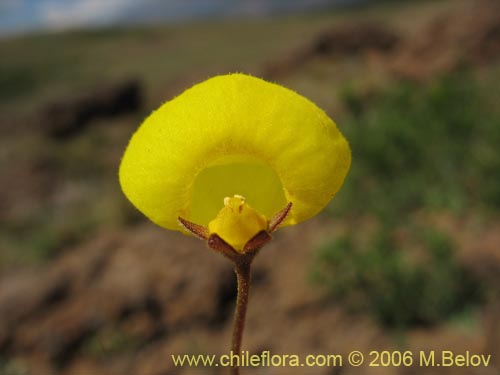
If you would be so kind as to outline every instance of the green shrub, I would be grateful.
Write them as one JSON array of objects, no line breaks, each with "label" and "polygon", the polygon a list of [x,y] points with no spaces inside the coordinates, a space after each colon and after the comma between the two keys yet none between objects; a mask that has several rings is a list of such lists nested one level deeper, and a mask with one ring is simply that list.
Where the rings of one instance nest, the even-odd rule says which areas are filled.
[{"label": "green shrub", "polygon": [[359,243],[349,236],[344,236],[331,243],[326,245],[319,250],[313,279],[328,288],[334,297],[350,308],[356,310],[366,310],[385,327],[402,328],[410,326],[429,326],[450,318],[477,304],[481,300],[482,286],[454,259],[451,240],[439,232],[415,229],[411,234],[413,243],[418,244],[418,251],[401,248],[388,230],[382,229],[370,238],[367,245]]},{"label": "green shrub", "polygon": [[335,213],[373,213],[385,220],[391,220],[423,207],[442,209],[462,210],[477,205],[495,211],[500,207],[500,159],[498,151],[500,140],[500,112],[488,98],[493,96],[478,85],[474,79],[464,73],[442,78],[426,86],[404,83],[378,94],[365,98],[351,89],[343,91],[343,101],[350,114],[342,123],[346,125],[342,128],[350,142],[353,154],[353,164],[343,189],[333,204]]}]

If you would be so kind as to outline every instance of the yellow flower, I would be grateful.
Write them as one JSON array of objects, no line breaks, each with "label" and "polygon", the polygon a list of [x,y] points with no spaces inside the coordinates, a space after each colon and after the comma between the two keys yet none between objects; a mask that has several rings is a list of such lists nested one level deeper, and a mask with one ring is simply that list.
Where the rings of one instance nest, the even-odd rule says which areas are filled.
[{"label": "yellow flower", "polygon": [[131,202],[155,223],[168,229],[185,231],[178,223],[179,217],[208,228],[210,234],[216,233],[235,249],[240,250],[251,236],[267,228],[270,218],[290,202],[292,208],[282,225],[292,225],[312,217],[324,208],[341,186],[350,166],[351,156],[348,144],[331,119],[312,102],[292,91],[276,84],[243,74],[229,74],[215,77],[194,86],[162,106],[148,117],[133,136],[122,159],[119,174],[122,189]]}]

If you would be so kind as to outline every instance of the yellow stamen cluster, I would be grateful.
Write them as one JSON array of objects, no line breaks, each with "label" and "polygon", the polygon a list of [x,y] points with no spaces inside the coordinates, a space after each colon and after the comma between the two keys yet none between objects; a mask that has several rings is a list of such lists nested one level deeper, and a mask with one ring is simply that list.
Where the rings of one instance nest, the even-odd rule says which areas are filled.
[{"label": "yellow stamen cluster", "polygon": [[263,230],[267,230],[268,222],[265,216],[260,214],[245,202],[245,198],[239,195],[234,195],[234,197],[228,197],[224,198],[224,206],[213,220],[209,223],[208,227],[210,234],[216,234],[235,249],[237,251],[242,252],[245,244],[258,233]]}]

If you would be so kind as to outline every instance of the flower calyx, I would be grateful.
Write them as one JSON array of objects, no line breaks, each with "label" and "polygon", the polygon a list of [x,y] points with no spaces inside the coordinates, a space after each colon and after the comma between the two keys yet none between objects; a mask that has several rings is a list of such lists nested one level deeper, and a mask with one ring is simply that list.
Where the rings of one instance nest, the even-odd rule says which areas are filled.
[{"label": "flower calyx", "polygon": [[254,209],[245,202],[245,198],[239,195],[224,198],[224,206],[209,224],[208,227],[193,223],[181,217],[178,217],[179,223],[188,231],[195,236],[207,242],[208,247],[222,254],[234,262],[239,263],[244,259],[251,260],[263,246],[269,242],[272,238],[271,234],[276,231],[280,224],[284,221],[291,209],[293,203],[289,203],[269,220]]}]

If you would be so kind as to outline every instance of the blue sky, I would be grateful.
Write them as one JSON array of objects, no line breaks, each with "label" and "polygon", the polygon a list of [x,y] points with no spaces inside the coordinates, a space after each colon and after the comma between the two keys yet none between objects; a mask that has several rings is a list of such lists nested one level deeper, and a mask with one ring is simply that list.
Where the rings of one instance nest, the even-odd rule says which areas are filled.
[{"label": "blue sky", "polygon": [[340,3],[348,3],[361,0],[0,0],[0,34],[6,34],[39,29],[48,30],[60,30],[75,27],[87,27],[109,25],[120,23],[174,22],[190,19],[209,17],[256,16],[276,13],[318,8]]},{"label": "blue sky", "polygon": [[104,25],[118,21],[127,11],[131,10],[140,3],[147,3],[151,0],[140,1],[134,0],[0,0],[0,32],[11,32],[38,29],[45,29],[54,30],[72,27]]}]

